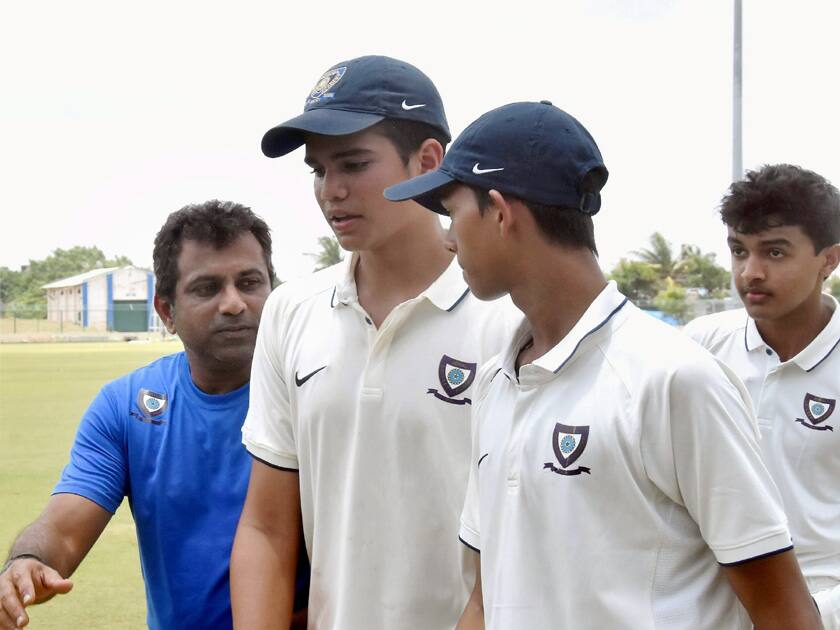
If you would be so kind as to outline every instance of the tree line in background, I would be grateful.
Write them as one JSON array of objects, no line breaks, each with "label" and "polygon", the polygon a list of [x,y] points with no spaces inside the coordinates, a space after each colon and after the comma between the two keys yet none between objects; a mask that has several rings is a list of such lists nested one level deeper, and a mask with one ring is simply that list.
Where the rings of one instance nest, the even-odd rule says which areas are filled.
[{"label": "tree line in background", "polygon": [[649,238],[649,247],[632,252],[634,259],[622,258],[607,276],[617,283],[621,292],[642,308],[658,310],[683,323],[689,312],[689,305],[687,301],[687,290],[695,292],[699,298],[723,299],[729,295],[731,275],[729,271],[716,262],[714,253],[703,253],[698,246],[683,244],[677,254],[663,235],[657,232]]},{"label": "tree line in background", "polygon": [[[642,308],[659,310],[683,323],[689,318],[690,308],[687,298],[690,291],[700,298],[723,299],[730,295],[731,273],[716,262],[714,253],[703,253],[698,246],[683,244],[677,254],[662,234],[656,232],[650,236],[649,247],[637,250],[632,253],[635,259],[622,258],[608,275],[610,279],[615,280],[620,291]],[[826,283],[825,289],[840,300],[840,277],[832,276]]]},{"label": "tree line in background", "polygon": [[[701,298],[723,299],[730,294],[730,272],[716,262],[714,253],[703,253],[698,246],[683,244],[677,254],[664,235],[656,232],[649,238],[649,246],[632,252],[633,258],[622,258],[607,276],[616,282],[620,291],[642,308],[659,310],[681,322],[685,321],[690,309],[687,297],[691,291]],[[0,305],[45,310],[46,302],[44,284],[99,268],[128,266],[133,264],[125,255],[109,259],[99,248],[78,246],[67,250],[57,249],[44,260],[32,261],[18,272],[0,266]],[[334,237],[323,236],[318,239],[319,252],[305,254],[312,258],[317,272],[343,260],[343,251]],[[827,283],[826,289],[840,300],[840,277],[832,276]]]},{"label": "tree line in background", "polygon": [[[57,249],[43,260],[31,260],[19,270],[12,270],[7,267],[0,267],[0,308],[7,310],[12,309],[19,309],[34,317],[46,317],[46,294],[43,285],[100,268],[132,266],[132,262],[127,256],[118,256],[109,259],[98,247],[77,246],[69,249]],[[344,255],[335,237],[322,236],[318,240],[320,252],[305,254],[312,258],[315,264],[315,271],[328,267],[341,261]]]},{"label": "tree line in background", "polygon": [[20,307],[31,309],[46,309],[46,293],[41,287],[45,284],[100,268],[129,266],[133,264],[130,259],[122,255],[109,260],[98,247],[77,246],[66,250],[57,248],[50,256],[42,260],[33,260],[16,272],[6,267],[0,267],[0,305]]}]

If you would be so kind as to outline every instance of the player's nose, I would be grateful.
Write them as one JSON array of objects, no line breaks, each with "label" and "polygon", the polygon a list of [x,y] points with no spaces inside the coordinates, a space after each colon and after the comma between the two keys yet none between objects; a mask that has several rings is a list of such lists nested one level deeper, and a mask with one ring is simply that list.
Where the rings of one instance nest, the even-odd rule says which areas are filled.
[{"label": "player's nose", "polygon": [[346,199],[348,191],[345,180],[340,173],[333,171],[325,171],[323,175],[316,182],[316,192],[322,201],[333,201]]},{"label": "player's nose", "polygon": [[743,261],[743,265],[740,271],[740,274],[743,279],[749,282],[764,279],[766,274],[763,263],[759,259],[757,256],[750,255]]},{"label": "player's nose", "polygon": [[232,282],[222,290],[220,297],[219,309],[223,314],[230,315],[240,315],[246,308],[246,303],[237,287]]}]

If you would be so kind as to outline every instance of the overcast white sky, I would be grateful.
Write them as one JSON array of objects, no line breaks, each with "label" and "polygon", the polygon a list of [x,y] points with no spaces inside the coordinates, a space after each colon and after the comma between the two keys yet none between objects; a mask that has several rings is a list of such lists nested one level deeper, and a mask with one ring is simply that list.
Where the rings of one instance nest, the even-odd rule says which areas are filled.
[{"label": "overcast white sky", "polygon": [[[220,197],[248,204],[273,226],[277,272],[284,280],[309,271],[313,264],[302,252],[317,250],[316,237],[329,233],[312,196],[310,176],[300,151],[273,161],[261,155],[258,145],[264,130],[301,112],[304,98],[323,71],[336,62],[364,54],[386,54],[404,59],[423,69],[439,86],[454,134],[489,109],[511,101],[548,99],[579,118],[597,139],[611,174],[595,226],[603,266],[608,269],[659,230],[676,246],[693,242],[729,264],[716,207],[731,178],[732,0],[578,0],[485,2],[364,0],[354,2],[148,1],[143,3],[35,1],[6,3],[0,11],[0,191],[0,266],[16,268],[57,248],[96,244],[109,255],[124,254],[140,265],[151,265],[152,240],[168,213],[187,203]],[[840,36],[840,3],[830,0],[744,0],[744,167],[784,161],[809,167],[840,185]]]}]

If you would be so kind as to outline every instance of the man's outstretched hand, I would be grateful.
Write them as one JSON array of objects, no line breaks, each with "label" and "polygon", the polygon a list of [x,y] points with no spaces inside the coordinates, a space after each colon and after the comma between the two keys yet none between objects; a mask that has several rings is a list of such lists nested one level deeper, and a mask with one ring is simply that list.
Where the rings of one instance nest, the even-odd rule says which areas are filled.
[{"label": "man's outstretched hand", "polygon": [[16,630],[27,625],[30,621],[24,607],[47,601],[57,594],[65,594],[73,588],[71,580],[63,578],[57,571],[35,558],[24,557],[13,560],[0,575],[0,630]]}]

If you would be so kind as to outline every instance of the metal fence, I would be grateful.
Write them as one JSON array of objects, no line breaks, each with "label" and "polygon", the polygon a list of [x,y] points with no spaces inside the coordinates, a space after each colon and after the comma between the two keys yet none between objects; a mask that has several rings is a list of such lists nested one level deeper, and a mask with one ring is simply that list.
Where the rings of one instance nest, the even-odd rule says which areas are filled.
[{"label": "metal fence", "polygon": [[67,310],[57,309],[49,309],[45,306],[32,306],[6,305],[0,306],[0,334],[13,334],[49,333],[62,334],[85,333],[138,332],[160,332],[164,329],[156,312],[120,304],[116,304],[110,309]]}]

